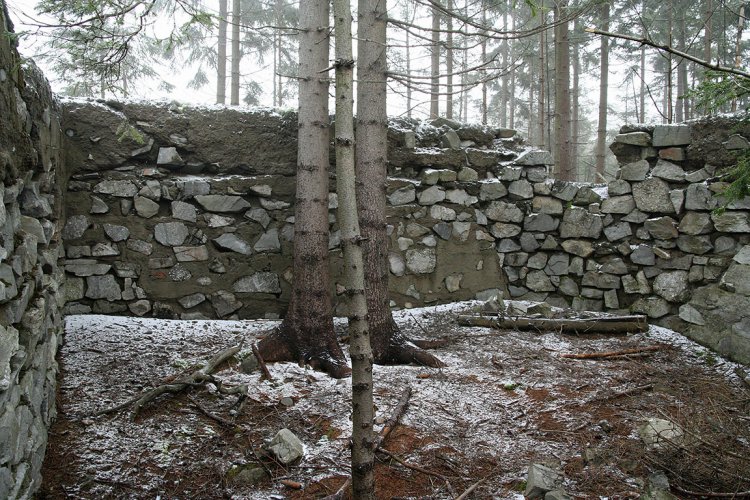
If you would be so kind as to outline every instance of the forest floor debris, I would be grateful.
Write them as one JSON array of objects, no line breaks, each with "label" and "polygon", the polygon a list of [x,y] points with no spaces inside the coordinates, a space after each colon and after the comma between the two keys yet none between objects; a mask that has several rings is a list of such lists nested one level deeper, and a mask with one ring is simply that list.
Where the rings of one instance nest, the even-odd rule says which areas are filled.
[{"label": "forest floor debris", "polygon": [[[563,474],[565,491],[575,498],[636,498],[645,491],[650,474],[663,470],[676,492],[730,493],[750,491],[750,389],[740,378],[748,369],[728,362],[670,330],[651,326],[648,331],[623,335],[580,335],[459,326],[455,318],[478,308],[476,301],[396,312],[396,320],[409,335],[435,342],[434,353],[449,365],[441,370],[412,366],[376,366],[375,371],[376,431],[385,426],[408,386],[412,388],[407,407],[379,452],[376,474],[379,498],[474,498],[521,499],[530,464],[543,463]],[[180,498],[313,499],[335,494],[349,477],[350,379],[338,380],[292,363],[269,363],[270,380],[259,371],[245,375],[236,359],[214,374],[229,387],[247,386],[250,394],[241,405],[210,382],[176,394],[165,394],[143,406],[134,422],[130,410],[97,415],[159,385],[191,374],[218,352],[244,341],[243,354],[251,352],[253,340],[275,324],[269,321],[177,321],[100,316],[67,317],[65,342],[60,352],[61,376],[58,397],[59,416],[51,431],[40,498]],[[278,431],[287,428],[304,442],[304,458],[290,466],[276,462],[263,450]],[[654,418],[667,420],[685,431],[681,442],[666,440],[650,448],[639,438],[638,427]],[[630,355],[571,360],[563,354],[620,353],[643,349]],[[345,323],[337,320],[338,331],[345,334]]]}]

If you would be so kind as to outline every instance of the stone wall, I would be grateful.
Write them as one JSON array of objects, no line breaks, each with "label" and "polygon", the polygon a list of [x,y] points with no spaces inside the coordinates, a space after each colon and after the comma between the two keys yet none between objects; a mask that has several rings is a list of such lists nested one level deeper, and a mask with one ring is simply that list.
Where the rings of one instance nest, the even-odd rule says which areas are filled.
[{"label": "stone wall", "polygon": [[63,293],[59,293],[65,273],[57,265],[62,253],[58,225],[61,203],[61,181],[63,174],[59,107],[41,73],[33,65],[22,64],[13,44],[12,27],[6,16],[4,2],[0,2],[0,163],[0,177],[4,183],[0,190],[0,498],[29,498],[40,485],[40,471],[47,441],[47,429],[55,415],[55,395],[57,368],[55,357],[62,332]]},{"label": "stone wall", "polygon": [[[387,189],[389,209],[391,293],[394,306],[402,307],[488,296],[500,291],[513,298],[545,301],[578,309],[643,313],[738,360],[750,361],[750,342],[745,273],[750,249],[749,202],[736,203],[723,213],[713,213],[725,184],[714,179],[717,168],[731,164],[736,152],[747,146],[748,131],[740,128],[730,137],[730,123],[711,121],[678,126],[625,127],[612,147],[621,163],[619,178],[606,186],[552,181],[546,176],[552,160],[548,152],[519,149],[507,131],[465,127],[444,120],[432,127],[402,120],[391,124],[390,177]],[[130,103],[69,101],[64,105],[68,161],[73,173],[67,195],[68,222],[65,228],[68,311],[130,314],[188,318],[247,318],[283,314],[291,282],[295,156],[294,115]],[[337,279],[340,267],[334,193],[330,197],[332,271]]]}]

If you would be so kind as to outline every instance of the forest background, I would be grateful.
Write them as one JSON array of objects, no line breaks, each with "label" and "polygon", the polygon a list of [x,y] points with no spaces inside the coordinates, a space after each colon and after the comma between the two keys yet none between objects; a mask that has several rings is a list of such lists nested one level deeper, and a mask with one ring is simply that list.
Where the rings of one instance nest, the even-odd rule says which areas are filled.
[{"label": "forest background", "polygon": [[[617,167],[607,147],[622,123],[674,123],[717,112],[730,112],[747,107],[747,79],[715,75],[705,64],[740,69],[747,63],[750,39],[745,26],[750,3],[734,0],[572,0],[396,0],[388,5],[388,115],[419,119],[444,118],[518,130],[529,144],[554,152],[558,178],[598,183],[612,177]],[[287,0],[159,0],[79,2],[8,0],[24,54],[41,65],[58,94],[107,98],[166,98],[194,104],[260,105],[285,109],[297,108],[298,76],[298,2]],[[729,95],[719,105],[706,103],[701,90],[724,86]],[[636,40],[604,36],[586,31],[591,28],[624,35]],[[101,30],[97,38],[91,39],[92,22]],[[653,45],[673,47],[673,52],[656,49]]]}]

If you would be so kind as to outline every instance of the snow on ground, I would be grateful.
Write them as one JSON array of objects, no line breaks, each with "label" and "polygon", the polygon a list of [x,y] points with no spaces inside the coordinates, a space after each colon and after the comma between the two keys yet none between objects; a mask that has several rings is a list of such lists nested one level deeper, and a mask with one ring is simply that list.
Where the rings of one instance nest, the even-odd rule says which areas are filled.
[{"label": "snow on ground", "polygon": [[[60,418],[52,433],[52,443],[45,468],[44,498],[137,498],[162,496],[172,498],[316,498],[304,494],[334,477],[348,476],[351,379],[335,380],[322,373],[291,363],[269,364],[274,381],[263,380],[259,373],[244,374],[237,363],[216,375],[227,385],[248,384],[249,400],[238,410],[235,397],[217,395],[214,387],[190,391],[193,398],[167,396],[149,405],[134,423],[127,411],[96,417],[95,412],[116,405],[179,374],[190,373],[218,351],[244,340],[245,354],[253,341],[277,323],[270,321],[180,321],[88,315],[68,317],[61,355]],[[387,465],[380,486],[405,489],[405,496],[428,494],[433,498],[451,498],[477,480],[488,477],[473,498],[517,499],[529,464],[539,460],[553,462],[566,471],[566,488],[575,495],[590,496],[599,486],[582,456],[587,446],[631,446],[638,421],[662,408],[688,404],[692,378],[713,378],[711,384],[741,385],[733,372],[736,365],[713,355],[718,362],[706,366],[706,349],[669,330],[652,326],[647,333],[622,336],[564,336],[554,332],[499,331],[486,328],[457,326],[455,316],[477,309],[474,301],[395,312],[396,323],[411,337],[451,339],[449,345],[434,352],[449,365],[439,370],[413,366],[376,366],[374,392],[379,424],[389,417],[405,387],[413,388],[408,409],[388,447],[408,462],[442,471],[449,483],[430,482],[412,470]],[[269,467],[272,478],[253,485],[233,483],[225,474],[232,466],[256,463],[264,443],[285,426],[301,437],[307,451],[301,462],[289,468]],[[642,468],[624,469],[619,462],[603,464],[611,489],[595,496],[625,495],[643,487]],[[654,344],[666,346],[652,356],[612,361],[562,360],[562,353],[616,350]],[[626,405],[611,394],[651,384],[653,389],[637,395]],[[302,493],[288,490],[277,481],[284,478],[301,482],[306,488]],[[201,409],[237,424],[231,430],[206,417]],[[343,330],[346,322],[337,319],[337,329]],[[596,430],[609,425],[613,431]]]}]

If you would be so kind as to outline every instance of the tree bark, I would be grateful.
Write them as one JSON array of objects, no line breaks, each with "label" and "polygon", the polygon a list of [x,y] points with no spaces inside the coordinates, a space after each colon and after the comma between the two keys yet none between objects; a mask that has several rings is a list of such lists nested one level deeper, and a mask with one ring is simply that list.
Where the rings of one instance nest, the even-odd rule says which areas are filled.
[{"label": "tree bark", "polygon": [[372,16],[372,20],[361,24],[359,30],[357,81],[356,159],[357,199],[365,263],[366,295],[371,343],[375,362],[381,364],[404,363],[414,362],[430,366],[444,366],[437,358],[411,344],[394,322],[389,305],[388,286],[388,245],[386,213],[387,138],[386,89],[386,0],[375,2],[359,0],[359,15],[367,14]]},{"label": "tree bark", "polygon": [[226,104],[226,83],[227,51],[227,24],[228,11],[227,0],[219,0],[219,23],[217,65],[217,95],[216,100],[217,104]]},{"label": "tree bark", "polygon": [[537,146],[541,149],[545,149],[547,145],[546,136],[546,97],[546,80],[547,76],[546,65],[546,30],[540,31],[539,66],[539,89],[537,93],[538,99],[538,110],[537,114],[538,120],[538,129]]},{"label": "tree bark", "polygon": [[[510,58],[509,51],[509,42],[507,38],[501,42],[503,76],[501,78],[499,121],[501,127],[508,127],[509,79],[512,73],[509,69],[509,62]],[[507,31],[508,19],[508,5],[504,5],[503,16],[503,29]]]},{"label": "tree bark", "polygon": [[232,21],[232,39],[231,48],[232,52],[231,69],[230,102],[231,105],[239,105],[240,83],[240,69],[241,53],[240,44],[241,4],[240,0],[233,0]]},{"label": "tree bark", "polygon": [[[485,65],[487,62],[487,38],[483,36],[481,42],[481,61],[483,65],[482,69],[480,70],[481,82],[481,93],[482,97],[481,104],[481,122],[486,125],[488,120],[488,101],[486,72]],[[487,18],[486,13],[487,7],[484,0],[482,0],[481,18],[483,27],[487,25]]]},{"label": "tree bark", "polygon": [[439,115],[439,92],[440,56],[440,10],[436,7],[432,7],[432,14],[431,69],[430,109],[430,119],[436,119]]},{"label": "tree bark", "polygon": [[[453,19],[450,15],[446,17],[446,48],[445,52],[446,56],[446,118],[453,119],[454,110],[453,89],[453,68],[454,64],[453,35],[452,31],[453,29]],[[450,12],[453,8],[453,0],[447,0],[447,8]]]},{"label": "tree bark", "polygon": [[[590,181],[593,176],[588,170],[585,173],[586,179],[581,179],[581,172],[578,171],[578,146],[581,142],[580,133],[580,121],[579,117],[580,111],[579,101],[580,85],[579,83],[581,63],[580,58],[580,43],[574,38],[573,46],[573,65],[572,63],[573,75],[572,86],[570,94],[571,102],[571,113],[570,117],[571,129],[570,137],[571,139],[570,154],[572,169],[572,175],[575,180],[583,180]],[[576,37],[581,31],[580,18],[576,18],[574,25],[574,37]]]},{"label": "tree bark", "polygon": [[[598,117],[596,148],[595,156],[596,160],[595,167],[598,174],[603,177],[605,171],[606,155],[606,143],[608,100],[609,55],[609,37],[602,36],[600,39],[600,75]],[[610,4],[606,2],[601,5],[601,24],[604,30],[609,30],[610,10]]]},{"label": "tree bark", "polygon": [[259,350],[265,361],[296,361],[310,364],[338,378],[348,376],[351,372],[336,338],[333,326],[328,257],[329,228],[328,213],[329,120],[328,115],[328,82],[326,73],[320,73],[329,65],[329,3],[325,0],[300,0],[299,62],[298,162],[297,166],[293,264],[294,268],[294,279],[288,311],[280,326],[258,344]]},{"label": "tree bark", "polygon": [[[558,174],[557,178],[561,180],[574,180],[575,174],[571,156],[571,142],[570,119],[571,113],[570,90],[570,67],[568,22],[561,22],[555,26],[555,146],[555,162]],[[558,0],[555,6],[555,15],[557,22],[565,18],[567,9],[567,0]]]},{"label": "tree bark", "polygon": [[[353,91],[352,18],[349,0],[334,0],[336,47],[336,109],[335,132],[336,156],[336,179],[338,199],[338,216],[344,260],[344,284],[348,300],[348,320],[350,339],[350,354],[352,365],[352,443],[351,462],[353,497],[365,500],[374,499],[374,483],[373,382],[372,374],[373,358],[369,335],[365,289],[363,254],[357,210],[356,191],[353,109]],[[359,8],[359,27],[362,38],[360,44],[366,44],[376,18],[371,6],[363,1]]]}]

